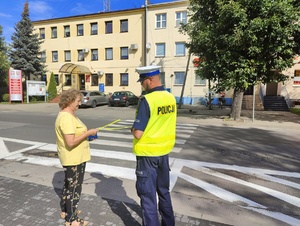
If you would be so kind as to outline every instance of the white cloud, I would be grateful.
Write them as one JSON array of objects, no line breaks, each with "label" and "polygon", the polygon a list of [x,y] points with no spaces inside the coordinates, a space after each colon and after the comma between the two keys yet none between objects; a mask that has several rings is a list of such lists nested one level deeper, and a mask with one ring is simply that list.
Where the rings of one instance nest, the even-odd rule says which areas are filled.
[{"label": "white cloud", "polygon": [[47,2],[43,1],[30,1],[29,4],[29,14],[32,20],[37,20],[51,18],[53,10],[53,9]]},{"label": "white cloud", "polygon": [[13,15],[2,13],[0,13],[0,17],[2,17],[11,18],[12,16]]},{"label": "white cloud", "polygon": [[74,7],[70,10],[72,13],[72,14],[77,15],[88,14],[93,12],[95,11],[92,11],[84,7],[84,5],[80,3],[76,3],[76,6]]}]

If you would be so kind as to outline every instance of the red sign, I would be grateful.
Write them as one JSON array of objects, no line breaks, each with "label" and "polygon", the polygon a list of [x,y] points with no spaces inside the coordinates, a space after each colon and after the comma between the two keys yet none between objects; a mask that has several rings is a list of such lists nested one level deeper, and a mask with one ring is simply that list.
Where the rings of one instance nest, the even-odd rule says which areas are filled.
[{"label": "red sign", "polygon": [[90,82],[90,75],[88,75],[90,74],[86,75],[86,82]]},{"label": "red sign", "polygon": [[9,91],[10,101],[22,101],[23,103],[23,96],[22,79],[22,71],[20,70],[9,70]]},{"label": "red sign", "polygon": [[196,59],[195,57],[193,61],[194,67],[198,67],[200,63],[201,64],[204,60],[202,58],[196,57]]},{"label": "red sign", "polygon": [[293,85],[300,85],[300,77],[294,77]]}]

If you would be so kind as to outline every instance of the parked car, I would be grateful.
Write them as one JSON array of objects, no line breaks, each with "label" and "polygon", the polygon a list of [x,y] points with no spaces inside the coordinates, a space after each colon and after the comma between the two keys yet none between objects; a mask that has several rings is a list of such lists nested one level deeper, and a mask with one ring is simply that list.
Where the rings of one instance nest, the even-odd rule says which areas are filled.
[{"label": "parked car", "polygon": [[109,95],[106,94],[102,92],[98,91],[81,91],[81,92],[83,95],[83,97],[81,101],[81,107],[90,107],[94,108],[98,105],[104,104],[108,104],[109,99]]},{"label": "parked car", "polygon": [[134,105],[138,104],[139,98],[134,94],[130,91],[117,91],[113,93],[110,98],[109,101],[108,105],[111,106],[124,106],[128,107],[130,105]]}]

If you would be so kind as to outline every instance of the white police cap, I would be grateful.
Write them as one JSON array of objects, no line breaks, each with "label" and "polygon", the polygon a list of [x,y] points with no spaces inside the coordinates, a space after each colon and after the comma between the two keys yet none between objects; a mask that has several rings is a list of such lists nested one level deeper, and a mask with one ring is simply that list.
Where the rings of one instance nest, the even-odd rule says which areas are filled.
[{"label": "white police cap", "polygon": [[158,70],[162,67],[161,66],[157,66],[151,65],[152,66],[148,66],[140,67],[136,68],[136,72],[139,73],[139,80],[136,82],[139,82],[145,78],[146,77],[148,77],[156,75],[160,73],[160,70]]}]

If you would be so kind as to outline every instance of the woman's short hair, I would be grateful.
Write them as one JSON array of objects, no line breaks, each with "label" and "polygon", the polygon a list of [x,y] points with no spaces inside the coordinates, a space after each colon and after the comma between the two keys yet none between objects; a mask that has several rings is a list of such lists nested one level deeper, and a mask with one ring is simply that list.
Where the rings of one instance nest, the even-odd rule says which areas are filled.
[{"label": "woman's short hair", "polygon": [[59,107],[62,109],[66,108],[67,107],[73,102],[75,101],[78,96],[82,97],[82,93],[78,90],[74,88],[71,88],[71,89],[64,91],[63,92],[60,99],[59,103]]}]

